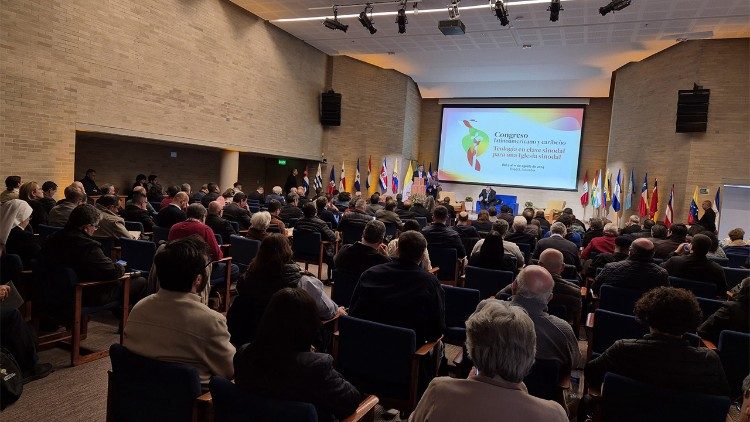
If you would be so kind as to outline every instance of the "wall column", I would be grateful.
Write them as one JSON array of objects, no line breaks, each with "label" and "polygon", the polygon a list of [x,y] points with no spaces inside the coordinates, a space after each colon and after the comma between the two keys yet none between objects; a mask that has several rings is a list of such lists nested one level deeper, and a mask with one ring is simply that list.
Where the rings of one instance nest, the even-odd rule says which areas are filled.
[{"label": "wall column", "polygon": [[233,184],[238,181],[239,165],[239,151],[223,150],[221,156],[220,171],[219,184],[222,192],[229,188],[233,187]]}]

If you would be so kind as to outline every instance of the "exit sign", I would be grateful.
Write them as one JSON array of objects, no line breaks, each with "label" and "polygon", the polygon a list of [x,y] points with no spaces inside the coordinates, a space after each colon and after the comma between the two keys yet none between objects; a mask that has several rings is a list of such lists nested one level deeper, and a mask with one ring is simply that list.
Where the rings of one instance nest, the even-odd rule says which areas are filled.
[{"label": "exit sign", "polygon": [[285,159],[278,159],[278,165],[283,166],[285,166],[287,164],[287,160]]}]

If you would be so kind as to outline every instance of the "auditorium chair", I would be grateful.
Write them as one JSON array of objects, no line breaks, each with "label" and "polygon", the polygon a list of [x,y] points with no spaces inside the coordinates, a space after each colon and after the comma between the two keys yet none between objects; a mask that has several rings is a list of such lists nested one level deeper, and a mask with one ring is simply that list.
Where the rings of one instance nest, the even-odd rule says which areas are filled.
[{"label": "auditorium chair", "polygon": [[223,296],[220,297],[222,302],[219,311],[225,314],[228,312],[231,302],[231,296],[232,288],[235,287],[235,292],[237,287],[232,285],[231,275],[232,269],[232,257],[225,257],[221,259],[211,262],[212,268],[212,272],[218,270],[218,264],[221,263],[225,264],[224,275],[222,278],[212,279],[209,281],[212,288],[218,288],[220,292],[223,288]]},{"label": "auditorium chair", "polygon": [[[372,322],[348,316],[342,316],[339,320],[339,331],[334,337],[333,354],[337,369],[343,377],[354,385],[364,394],[373,394],[379,397],[385,407],[399,409],[401,413],[407,415],[415,408],[423,390],[432,378],[436,377],[440,357],[439,348],[441,339],[427,343],[417,348],[415,331],[409,329]],[[426,373],[420,368],[427,363],[430,373],[420,380],[420,373]]]},{"label": "auditorium chair", "polygon": [[238,265],[242,274],[256,255],[257,255],[261,242],[257,240],[245,238],[244,236],[230,235],[231,255],[234,263]]},{"label": "auditorium chair", "polygon": [[170,233],[170,228],[166,228],[157,226],[153,226],[153,242],[158,245],[161,241],[168,241],[169,231]]},{"label": "auditorium chair", "polygon": [[728,267],[730,262],[729,258],[723,258],[715,256],[710,256],[712,257],[708,257],[708,259],[724,267]]},{"label": "auditorium chair", "polygon": [[31,318],[34,283],[34,275],[32,269],[24,270],[22,261],[20,256],[15,254],[4,254],[0,256],[0,284],[6,284],[12,282],[19,293],[24,300],[23,304],[19,310],[26,321]]},{"label": "auditorium chair", "polygon": [[738,285],[744,278],[750,277],[750,269],[737,268],[733,268],[723,267],[727,284],[727,288],[731,289]]},{"label": "auditorium chair", "polygon": [[198,370],[190,364],[161,361],[140,356],[117,344],[112,344],[109,350],[112,368],[108,373],[107,406],[106,422],[139,421],[192,421],[196,413],[196,400],[201,394],[201,386]]},{"label": "auditorium chair", "polygon": [[338,269],[334,269],[332,273],[331,299],[337,304],[346,308],[350,306],[351,299],[355,288],[358,282],[358,277],[354,274]]},{"label": "auditorium chair", "polygon": [[248,210],[253,214],[259,212],[261,210],[259,205],[248,205]]},{"label": "auditorium chair", "polygon": [[707,319],[723,306],[724,302],[725,301],[698,297],[697,296],[697,300],[701,309],[703,316],[702,322]]},{"label": "auditorium chair", "polygon": [[396,238],[396,236],[398,232],[398,226],[396,223],[388,222],[384,222],[385,228],[385,236],[386,240],[390,240],[394,238]]},{"label": "auditorium chair", "polygon": [[445,302],[445,320],[446,328],[444,334],[444,341],[449,344],[460,346],[464,345],[466,338],[466,329],[465,322],[476,309],[481,299],[480,292],[475,289],[447,286],[443,286]]},{"label": "auditorium chair", "polygon": [[40,223],[37,227],[37,231],[42,241],[46,239],[49,236],[63,229],[63,227],[58,227],[45,225]]},{"label": "auditorium chair", "polygon": [[730,388],[730,393],[732,398],[737,398],[741,396],[743,379],[750,373],[750,334],[733,331],[725,330],[720,333],[718,347],[718,351]]},{"label": "auditorium chair", "polygon": [[365,228],[365,224],[358,222],[347,222],[344,224],[340,224],[338,229],[341,233],[341,241],[342,245],[351,244],[355,243],[361,239]]},{"label": "auditorium chair", "polygon": [[296,224],[299,220],[299,218],[290,218],[286,221],[283,221],[287,228],[294,228]]},{"label": "auditorium chair", "polygon": [[223,246],[224,245],[222,236],[219,234],[218,233],[214,233],[215,238],[217,243],[219,246]]},{"label": "auditorium chair", "polygon": [[[36,284],[34,294],[35,300],[34,313],[32,319],[37,332],[41,317],[50,317],[66,326],[66,331],[38,335],[37,342],[39,348],[53,347],[65,343],[69,343],[71,366],[76,366],[108,356],[108,350],[90,350],[81,346],[81,340],[86,338],[89,315],[99,312],[116,310],[121,308],[120,335],[120,343],[123,343],[123,329],[129,314],[130,274],[126,274],[117,279],[102,281],[79,282],[75,273],[72,269],[64,267],[48,267],[41,263],[35,269]],[[82,304],[84,291],[95,290],[99,287],[118,283],[121,282],[122,294],[122,303],[116,301],[99,306],[88,307]],[[40,313],[40,309],[46,310]]]},{"label": "auditorium chair", "polygon": [[278,226],[274,224],[272,224],[267,228],[267,232],[270,233],[274,233],[283,234],[283,230]]},{"label": "auditorium chair", "polygon": [[727,264],[721,264],[726,267],[737,268],[748,267],[750,262],[750,253],[736,253],[728,252],[726,254],[728,262]]},{"label": "auditorium chair", "polygon": [[295,230],[292,240],[293,259],[298,262],[305,263],[305,270],[309,269],[309,264],[314,264],[318,266],[318,279],[322,278],[322,268],[324,260],[325,246],[331,242],[322,241],[320,233],[304,230]]},{"label": "auditorium chair", "polygon": [[648,329],[637,320],[634,316],[622,314],[601,309],[597,309],[593,314],[590,314],[587,322],[587,327],[591,329],[591,335],[588,342],[588,361],[602,354],[604,351],[618,340],[623,339],[636,339],[640,338],[648,332]]},{"label": "auditorium chair", "polygon": [[717,288],[716,284],[703,282],[670,276],[669,279],[669,284],[674,287],[681,288],[692,292],[695,296],[712,299],[717,297]]},{"label": "auditorium chair", "polygon": [[427,227],[426,226],[428,222],[426,217],[422,217],[416,216],[415,219],[420,225],[421,228]]},{"label": "auditorium chair", "polygon": [[235,233],[239,233],[240,231],[240,226],[238,222],[236,221],[230,220],[228,220],[233,229]]},{"label": "auditorium chair", "polygon": [[730,405],[730,398],[661,388],[643,383],[612,373],[607,373],[604,378],[602,389],[600,412],[596,415],[594,421],[619,422],[633,422],[693,421],[710,422],[725,422]]},{"label": "auditorium chair", "polygon": [[462,236],[461,240],[464,247],[465,253],[466,251],[467,256],[470,256],[473,249],[480,239],[479,237],[475,237],[463,238]]},{"label": "auditorium chair", "polygon": [[142,272],[144,277],[148,278],[149,273],[153,264],[154,258],[156,251],[156,246],[152,241],[136,240],[122,238],[120,241],[122,250],[121,253],[121,259],[127,262],[127,266],[129,270],[137,270]]},{"label": "auditorium chair", "polygon": [[634,307],[637,300],[641,297],[643,292],[639,290],[629,289],[617,287],[605,284],[601,286],[599,297],[599,304],[597,308],[626,315],[634,315]]},{"label": "auditorium chair", "polygon": [[150,204],[155,211],[156,212],[158,213],[160,211],[161,207],[161,202],[149,201]]},{"label": "auditorium chair", "polygon": [[454,286],[458,283],[460,270],[458,256],[456,249],[450,248],[442,248],[430,247],[428,246],[428,252],[432,266],[439,268],[437,275],[438,280],[442,283]]},{"label": "auditorium chair", "polygon": [[513,282],[514,278],[514,273],[509,271],[486,269],[467,265],[465,273],[465,286],[463,287],[479,290],[482,299],[493,297],[502,289]]},{"label": "auditorium chair", "polygon": [[127,231],[137,231],[142,233],[145,231],[144,228],[143,224],[141,222],[125,221],[124,220],[124,225]]},{"label": "auditorium chair", "polygon": [[524,256],[525,264],[529,264],[532,250],[531,245],[524,243],[516,243],[523,255]]},{"label": "auditorium chair", "polygon": [[547,400],[557,401],[565,410],[566,406],[564,394],[565,390],[570,389],[570,375],[561,377],[560,363],[554,360],[540,359],[536,359],[530,371],[523,380],[530,395]]}]

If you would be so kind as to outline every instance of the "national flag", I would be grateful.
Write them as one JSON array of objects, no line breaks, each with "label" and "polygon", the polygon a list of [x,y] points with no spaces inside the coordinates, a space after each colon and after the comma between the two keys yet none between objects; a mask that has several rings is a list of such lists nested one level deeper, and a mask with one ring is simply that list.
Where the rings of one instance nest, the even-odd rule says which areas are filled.
[{"label": "national flag", "polygon": [[638,212],[640,217],[645,217],[649,213],[648,206],[648,191],[647,174],[646,172],[641,190],[641,193],[638,206]]},{"label": "national flag", "polygon": [[355,191],[360,191],[361,193],[360,174],[360,169],[359,165],[360,161],[358,157],[357,162],[357,164],[356,169],[354,187]]},{"label": "national flag", "polygon": [[388,186],[387,173],[387,165],[386,158],[384,158],[382,164],[380,172],[379,182],[380,186],[380,190],[384,192],[387,191]]},{"label": "national flag", "polygon": [[624,203],[624,210],[628,210],[632,208],[632,203],[633,197],[635,193],[635,186],[634,173],[632,168],[631,170],[630,177],[623,192],[625,192]]},{"label": "national flag", "polygon": [[589,201],[589,187],[588,172],[586,171],[583,183],[583,193],[580,198],[581,204],[584,208],[588,205]]},{"label": "national flag", "polygon": [[317,189],[322,189],[323,182],[322,175],[322,171],[321,164],[319,163],[314,181],[314,187]]},{"label": "national flag", "polygon": [[365,185],[368,195],[374,193],[370,191],[371,187],[371,175],[372,167],[371,156],[369,156],[368,163],[366,180],[365,181]]},{"label": "national flag", "polygon": [[650,205],[649,210],[650,208],[650,218],[655,221],[658,217],[658,181],[656,178],[654,181],[654,187],[652,193]]},{"label": "national flag", "polygon": [[696,186],[694,190],[693,196],[691,200],[689,211],[688,220],[688,224],[692,225],[698,223],[698,187]]},{"label": "national flag", "polygon": [[609,205],[607,204],[611,202],[611,193],[610,180],[611,176],[609,170],[606,170],[606,176],[604,180],[604,186],[602,204],[602,208],[607,209]]},{"label": "national flag", "polygon": [[673,183],[670,193],[665,213],[664,225],[668,228],[670,228],[674,220],[673,207],[674,187]]},{"label": "national flag", "polygon": [[398,168],[398,160],[396,160],[394,164],[394,169],[392,175],[391,181],[392,193],[397,195],[399,187]]},{"label": "national flag", "polygon": [[722,187],[718,187],[715,196],[715,201],[716,213],[721,212],[720,202],[721,194],[720,196],[721,188]]},{"label": "national flag", "polygon": [[334,166],[332,165],[329,177],[329,185],[328,183],[327,193],[332,195],[335,189],[335,173]]},{"label": "national flag", "polygon": [[595,174],[595,178],[592,182],[591,197],[591,204],[594,209],[598,209],[601,202],[601,198],[600,194],[601,190],[601,176],[600,171],[601,170],[597,169]]},{"label": "national flag", "polygon": [[347,190],[346,180],[345,173],[344,163],[342,160],[341,172],[340,170],[339,190],[341,192],[346,192]]},{"label": "national flag", "polygon": [[618,170],[618,172],[615,183],[614,191],[612,195],[612,207],[615,212],[619,212],[621,208],[620,197],[621,199],[621,170]]},{"label": "national flag", "polygon": [[309,190],[309,184],[308,171],[306,167],[303,174],[303,184],[306,194]]},{"label": "national flag", "polygon": [[408,198],[411,193],[411,191],[413,184],[413,179],[412,177],[413,173],[413,169],[411,160],[410,159],[405,177],[405,183],[403,189],[402,194],[404,198]]}]

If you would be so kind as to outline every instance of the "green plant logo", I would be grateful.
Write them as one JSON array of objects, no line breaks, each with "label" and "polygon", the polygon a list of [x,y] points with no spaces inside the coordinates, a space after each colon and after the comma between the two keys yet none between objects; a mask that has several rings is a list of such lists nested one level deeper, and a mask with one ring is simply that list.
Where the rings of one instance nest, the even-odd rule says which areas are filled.
[{"label": "green plant logo", "polygon": [[478,157],[484,154],[489,147],[489,136],[483,131],[473,127],[472,122],[476,123],[476,120],[463,120],[463,124],[469,129],[469,133],[462,138],[462,145],[467,154],[467,159],[469,166],[474,168],[476,172],[481,170],[481,165],[478,159]]}]

